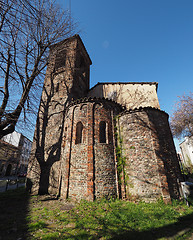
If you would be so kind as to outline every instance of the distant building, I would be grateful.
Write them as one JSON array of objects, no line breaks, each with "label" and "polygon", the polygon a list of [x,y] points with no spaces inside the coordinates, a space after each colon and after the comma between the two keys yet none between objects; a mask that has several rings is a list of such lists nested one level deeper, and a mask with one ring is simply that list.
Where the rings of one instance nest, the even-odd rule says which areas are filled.
[{"label": "distant building", "polygon": [[[1,158],[0,159],[0,176],[4,176],[7,175],[7,170],[8,166],[13,170],[9,171],[8,170],[9,175],[19,174],[28,172],[27,171],[27,170],[32,143],[28,138],[19,133],[15,131],[14,132],[3,137],[3,138],[0,143]],[[7,152],[9,152],[8,156],[13,156],[14,154],[14,158],[12,157],[7,157],[5,156]]]},{"label": "distant building", "polygon": [[182,154],[182,160],[183,164],[187,167],[193,166],[193,137],[185,137],[185,138],[183,142],[179,144]]},{"label": "distant building", "polygon": [[0,176],[6,176],[15,175],[17,171],[19,161],[18,163],[18,160],[19,152],[18,147],[17,147],[2,140],[0,140]]}]

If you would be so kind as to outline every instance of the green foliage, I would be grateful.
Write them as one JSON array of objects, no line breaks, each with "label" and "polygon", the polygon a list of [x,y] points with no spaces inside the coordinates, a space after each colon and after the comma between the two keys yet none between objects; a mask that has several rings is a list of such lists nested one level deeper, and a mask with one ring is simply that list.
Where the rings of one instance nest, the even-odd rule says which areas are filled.
[{"label": "green foliage", "polygon": [[43,221],[41,219],[40,221],[34,222],[29,224],[28,227],[30,231],[32,231],[42,229],[46,227],[47,224]]},{"label": "green foliage", "polygon": [[[83,200],[79,203],[75,203],[67,201],[53,199],[49,199],[45,197],[35,196],[30,196],[29,202],[21,201],[26,198],[27,194],[25,191],[11,191],[13,192],[1,193],[0,195],[1,213],[1,220],[0,225],[1,229],[5,229],[2,239],[20,239],[18,238],[33,240],[43,239],[47,240],[66,239],[142,239],[167,239],[172,237],[191,226],[193,221],[193,206],[188,207],[182,202],[175,200],[170,205],[166,205],[162,199],[155,203],[150,203],[138,202],[137,204],[133,202],[118,200],[119,199],[111,200],[103,199],[90,202]],[[9,201],[14,209],[20,211],[25,221],[21,224],[21,216],[15,215],[13,210],[9,212]],[[188,239],[191,229],[184,233],[182,237],[180,234],[179,239]],[[16,224],[17,231],[10,236],[9,230]],[[21,207],[27,205],[27,212],[21,212]],[[28,228],[23,227],[26,223]],[[10,199],[6,197],[7,195]]]},{"label": "green foliage", "polygon": [[[123,140],[121,136],[120,129],[119,127],[115,126],[114,127],[114,132],[116,143],[116,153],[117,167],[118,179],[118,183],[120,186],[123,182],[125,187],[126,186],[128,181],[128,177],[125,170],[126,162],[126,158],[127,157],[123,156]],[[119,125],[119,117],[116,118],[117,122],[117,125]]]},{"label": "green foliage", "polygon": [[130,149],[135,149],[135,146],[130,146]]},{"label": "green foliage", "polygon": [[[125,233],[123,239],[136,239],[141,239],[136,237],[144,232],[145,237],[147,234],[147,239],[157,239],[157,237],[164,236],[163,231],[164,226],[171,225],[176,226],[180,218],[189,214],[193,214],[193,209],[189,208],[185,205],[176,201],[171,205],[167,205],[161,200],[156,203],[147,203],[141,202],[137,204],[130,202],[126,202],[119,200],[113,200],[109,201],[105,199],[101,199],[100,201],[90,202],[83,200],[71,210],[67,212],[61,210],[58,216],[52,214],[52,210],[48,212],[49,217],[54,224],[49,226],[44,234],[45,225],[38,228],[34,229],[33,234],[36,238],[33,239],[57,239],[60,235],[60,239],[100,239],[98,238],[107,239],[121,239],[122,234]],[[41,214],[45,211],[42,206]],[[192,215],[191,219],[193,219]]]},{"label": "green foliage", "polygon": [[189,173],[187,174],[193,174],[193,166],[191,160],[187,154],[187,160],[188,158],[187,165],[189,166],[185,167],[187,172]]},{"label": "green foliage", "polygon": [[121,177],[122,179],[122,174],[123,176],[125,186],[127,184],[126,179],[126,174],[125,170],[126,162],[126,157],[124,157],[122,151],[123,153],[122,146],[123,140],[117,132],[115,132],[115,136],[117,141],[116,152],[117,165],[118,179],[119,184],[123,183],[122,182]]},{"label": "green foliage", "polygon": [[183,174],[189,177],[193,178],[193,166],[189,157],[186,155],[187,159],[187,165],[182,164],[182,170],[181,168],[182,174]]},{"label": "green foliage", "polygon": [[51,233],[46,233],[41,237],[40,238],[40,239],[45,240],[53,240],[60,239],[60,236],[61,234],[57,232],[53,232]]}]

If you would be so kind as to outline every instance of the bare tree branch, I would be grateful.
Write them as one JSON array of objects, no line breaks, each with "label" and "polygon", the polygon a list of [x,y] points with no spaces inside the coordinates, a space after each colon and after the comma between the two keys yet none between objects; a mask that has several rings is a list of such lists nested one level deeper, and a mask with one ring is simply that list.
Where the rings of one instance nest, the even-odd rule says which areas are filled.
[{"label": "bare tree branch", "polygon": [[176,109],[173,114],[170,121],[171,125],[172,133],[173,131],[174,136],[179,137],[189,136],[193,136],[193,94],[191,91],[188,96],[185,94],[179,97],[179,101],[176,103],[175,107]]},{"label": "bare tree branch", "polygon": [[[73,33],[74,26],[71,21],[69,13],[64,11],[52,0],[0,0],[0,67],[0,78],[4,80],[4,85],[0,85],[1,91],[0,100],[1,104],[0,113],[0,138],[14,130],[17,123],[23,113],[24,121],[28,120],[29,113],[33,114],[38,110],[33,110],[29,107],[33,101],[34,96],[37,95],[41,96],[41,89],[38,88],[43,85],[45,71],[48,61],[49,47],[54,44],[72,35]],[[38,107],[32,104],[33,107]],[[36,93],[32,94],[34,90]]]},{"label": "bare tree branch", "polygon": [[8,83],[9,75],[10,68],[11,62],[11,56],[9,48],[8,50],[8,54],[7,65],[5,73],[4,89],[4,95],[2,103],[0,109],[0,122],[1,124],[1,120],[3,115],[8,102],[9,96],[9,87],[8,89],[9,85]]}]

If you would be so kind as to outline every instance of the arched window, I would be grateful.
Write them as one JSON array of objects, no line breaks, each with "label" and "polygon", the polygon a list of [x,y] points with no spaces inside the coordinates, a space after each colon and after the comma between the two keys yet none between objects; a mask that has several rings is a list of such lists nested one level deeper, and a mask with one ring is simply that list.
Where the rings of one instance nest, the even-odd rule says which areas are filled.
[{"label": "arched window", "polygon": [[99,142],[102,143],[106,143],[106,123],[103,121],[101,121],[99,125]]},{"label": "arched window", "polygon": [[83,143],[82,142],[82,134],[83,126],[81,122],[78,122],[76,126],[76,137],[75,144]]}]

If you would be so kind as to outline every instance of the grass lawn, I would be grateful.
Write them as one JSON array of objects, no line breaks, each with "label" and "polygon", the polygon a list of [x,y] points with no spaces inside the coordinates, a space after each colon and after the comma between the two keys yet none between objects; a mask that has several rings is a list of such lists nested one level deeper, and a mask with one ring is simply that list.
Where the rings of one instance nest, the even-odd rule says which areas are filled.
[{"label": "grass lawn", "polygon": [[188,207],[182,202],[175,201],[170,205],[166,205],[161,201],[154,203],[145,203],[141,202],[137,203],[123,201],[119,200],[111,201],[103,200],[92,202],[82,201],[78,204],[71,201],[58,200],[48,196],[32,196],[26,193],[24,189],[19,189],[0,193],[0,240],[12,240],[42,239],[46,240],[53,239],[101,239],[99,240],[108,239],[168,239],[193,239],[193,207]]}]

